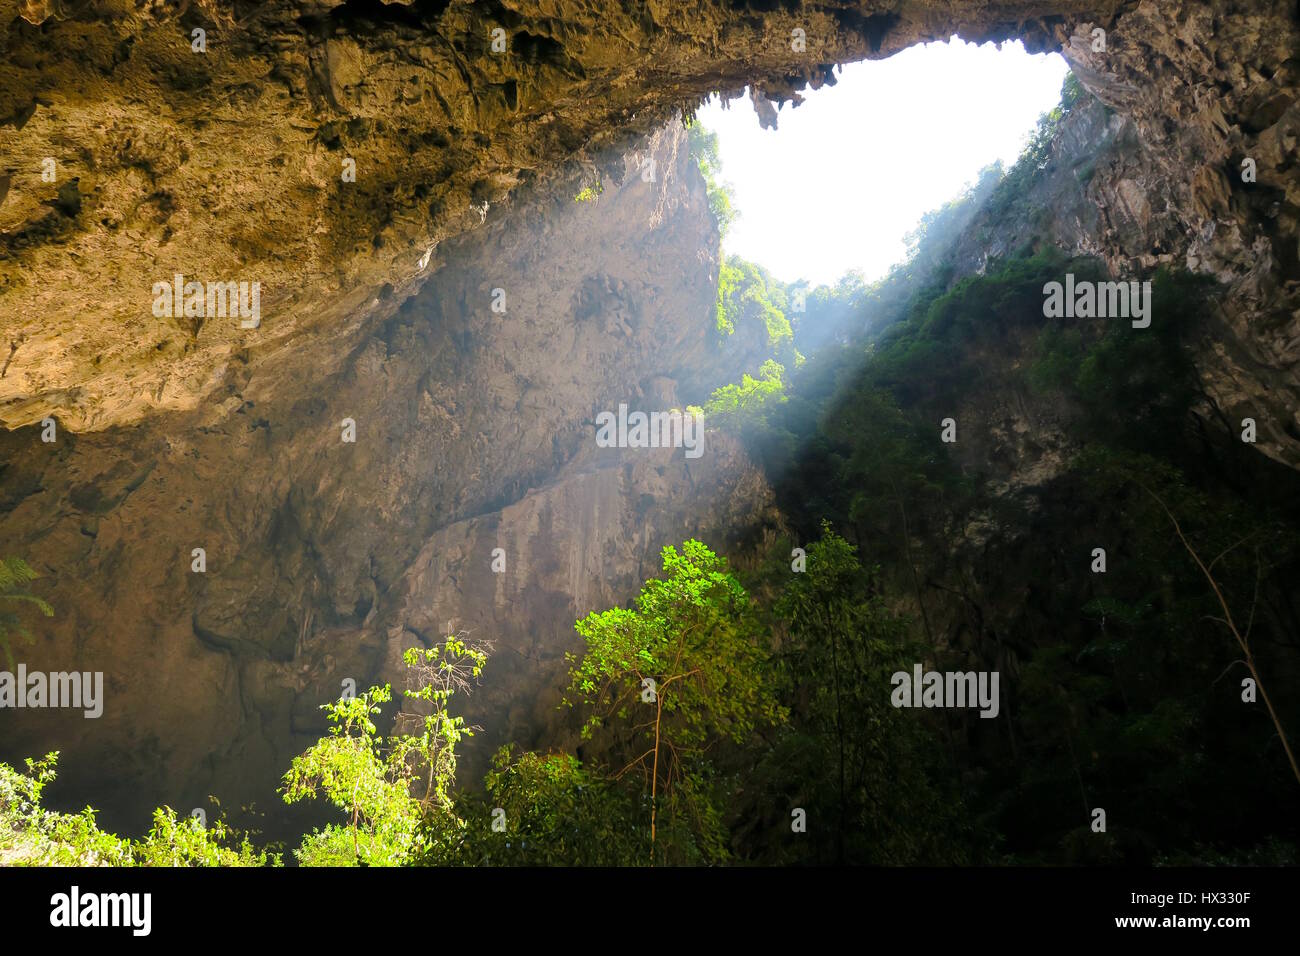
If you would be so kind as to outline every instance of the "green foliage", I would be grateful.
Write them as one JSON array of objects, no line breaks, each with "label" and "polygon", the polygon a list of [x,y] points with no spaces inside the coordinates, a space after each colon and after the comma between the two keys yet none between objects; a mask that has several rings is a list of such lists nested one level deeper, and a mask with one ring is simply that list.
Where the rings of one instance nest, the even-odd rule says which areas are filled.
[{"label": "green foliage", "polygon": [[775,355],[781,355],[783,348],[793,360],[793,330],[785,315],[789,305],[787,288],[762,267],[731,255],[726,259],[720,271],[716,324],[719,331],[727,334],[743,324],[754,323],[761,325],[768,345]]},{"label": "green foliage", "polygon": [[[994,773],[986,782],[998,825],[1014,837],[1011,846],[1021,860],[1057,859],[1053,846],[1070,862],[1145,862],[1181,847],[1208,861],[1223,848],[1257,843],[1273,807],[1294,797],[1295,785],[1267,718],[1239,700],[1240,654],[1222,621],[1217,600],[1174,531],[1161,501],[1176,515],[1191,545],[1214,566],[1214,576],[1235,616],[1254,621],[1255,640],[1268,643],[1272,626],[1261,613],[1275,582],[1289,579],[1298,561],[1294,526],[1162,457],[1097,444],[1080,455],[1056,492],[1056,513],[1066,512],[1084,531],[1066,523],[1056,532],[1060,548],[1084,555],[1095,542],[1108,544],[1109,570],[1072,583],[1067,593],[1042,596],[1032,614],[1066,621],[1072,605],[1081,609],[1077,624],[1063,628],[1023,663],[1016,729],[1027,752],[1021,774]],[[1053,798],[1091,804],[1103,792],[1108,813],[1126,823],[1104,847],[1076,834],[1036,807]],[[1276,835],[1294,847],[1295,829],[1288,823]]]},{"label": "green foliage", "polygon": [[758,379],[744,372],[741,382],[726,385],[716,390],[704,408],[715,416],[716,423],[734,426],[755,415],[760,415],[771,403],[781,401],[785,369],[801,366],[804,359],[794,346],[794,331],[786,316],[792,287],[785,286],[760,267],[733,256],[726,259],[721,266],[715,312],[715,327],[721,339],[739,332],[749,348],[759,342],[769,355],[760,366]]},{"label": "green foliage", "polygon": [[1213,280],[1160,269],[1152,280],[1153,319],[1151,327],[1138,334],[1116,323],[1082,361],[1073,387],[1086,406],[1095,425],[1099,428],[1104,420],[1114,441],[1113,409],[1124,408],[1139,428],[1128,431],[1124,439],[1151,450],[1150,439],[1162,440],[1178,432],[1195,397],[1195,377],[1186,338],[1193,324],[1198,322],[1213,293]]},{"label": "green foliage", "polygon": [[[792,716],[757,769],[764,806],[746,812],[772,815],[771,806],[804,808],[813,824],[798,840],[759,841],[764,862],[868,863],[890,865],[970,862],[970,837],[963,827],[960,796],[944,783],[943,746],[931,727],[890,705],[891,675],[924,658],[909,636],[907,623],[887,608],[875,569],[862,567],[854,547],[823,522],[821,537],[806,547],[806,571],[791,574],[788,566],[779,565],[770,573],[781,582],[772,606],[773,625],[785,634],[778,660],[783,700],[788,701]],[[768,825],[777,832],[789,831],[790,822],[776,817]],[[773,801],[772,790],[785,796]]]},{"label": "green foliage", "polygon": [[0,762],[0,863],[7,865],[45,866],[59,865],[118,866],[132,865],[130,842],[100,831],[95,821],[95,811],[88,807],[81,814],[66,814],[45,810],[41,805],[44,788],[56,778],[57,752],[53,752],[38,760],[29,758],[25,761],[26,773]]},{"label": "green foliage", "polygon": [[1078,320],[1053,319],[1039,334],[1025,379],[1033,390],[1050,397],[1066,396],[1081,407],[1082,414],[1071,426],[1082,438],[1105,441],[1111,445],[1175,455],[1190,407],[1195,400],[1197,386],[1187,341],[1190,332],[1214,296],[1213,280],[1161,268],[1151,279],[1152,325],[1137,332],[1124,322],[1112,322],[1100,333],[1079,326]]},{"label": "green foliage", "polygon": [[725,258],[720,267],[718,293],[715,304],[715,328],[720,336],[731,335],[735,330],[735,325],[728,313],[728,306],[742,279],[743,275],[742,270],[737,266],[732,265]]},{"label": "green foliage", "polygon": [[283,790],[286,804],[322,795],[347,815],[347,827],[331,825],[308,836],[296,854],[303,865],[393,865],[402,863],[411,851],[420,814],[418,802],[410,796],[411,771],[402,754],[391,752],[385,755],[372,717],[380,713],[380,705],[391,700],[390,686],[374,687],[359,696],[323,705],[331,725],[330,734],[294,760],[285,776]]},{"label": "green foliage", "polygon": [[1007,343],[1022,337],[1038,341],[1045,351],[1026,364],[1026,382],[1041,391],[1077,372],[1086,348],[1078,329],[1047,326],[1042,315],[1042,287],[1068,269],[1083,279],[1101,275],[1097,266],[1085,260],[1069,260],[1047,247],[1034,255],[992,262],[984,275],[964,278],[947,288],[939,281],[918,289],[900,318],[866,346],[827,350],[783,381],[783,402],[766,407],[760,420],[745,433],[752,449],[776,479],[784,510],[810,532],[824,516],[853,531],[855,539],[875,542],[881,557],[906,557],[906,537],[943,522],[944,510],[959,506],[971,493],[971,476],[962,475],[939,439],[938,423],[990,387],[1016,387],[1015,381],[993,383],[989,366],[1005,368]]},{"label": "green foliage", "polygon": [[[887,570],[854,587],[836,573],[822,592],[814,566],[849,567],[809,548],[809,572],[775,588],[771,627],[789,632],[781,654],[791,718],[746,784],[770,809],[745,803],[734,826],[759,861],[795,860],[790,846],[765,834],[789,826],[769,806],[802,806],[816,819],[845,817],[843,847],[810,829],[806,849],[817,860],[1148,863],[1157,859],[1249,859],[1235,847],[1267,845],[1267,859],[1293,858],[1300,829],[1276,809],[1294,798],[1295,782],[1266,713],[1239,701],[1240,657],[1214,595],[1147,488],[1167,504],[1215,575],[1238,622],[1252,621],[1263,675],[1272,686],[1293,686],[1300,668],[1294,652],[1293,583],[1300,566],[1296,479],[1243,446],[1229,423],[1201,418],[1206,404],[1189,357],[1215,292],[1207,281],[1164,269],[1152,276],[1152,325],[1137,331],[1125,320],[1045,319],[1043,285],[1073,271],[1078,280],[1108,280],[1098,264],[1045,249],[990,263],[984,275],[917,288],[899,318],[865,344],[823,349],[784,379],[784,401],[769,407],[743,434],[774,482],[782,512],[806,538],[828,516]],[[868,662],[835,692],[834,672],[853,662],[850,641],[864,626],[798,623],[844,620],[873,594],[913,610],[909,631],[961,640],[961,652],[934,641],[924,657],[950,669],[1000,669],[997,654],[1015,654],[1014,685],[1003,671],[1004,712],[995,723],[961,714],[906,724],[935,740],[882,729],[878,748],[853,735],[860,725],[890,728],[885,690],[856,702],[853,694],[901,661],[891,655],[906,639],[861,640],[856,661]],[[1062,447],[1085,449],[1036,489],[1032,513],[997,490],[1005,472],[983,475],[988,428],[962,417],[963,466],[938,439],[938,420],[980,406],[985,394],[1005,396],[1017,416]],[[1101,841],[1087,829],[1089,807],[1107,807],[1113,830]],[[1300,723],[1295,695],[1273,694],[1284,727]],[[1089,574],[1088,555],[1099,544],[1108,548],[1109,574]],[[965,810],[945,796],[937,806],[929,799],[960,778]],[[899,794],[872,792],[871,779],[902,779]],[[846,772],[842,791],[838,778],[842,730]],[[944,839],[906,827],[914,817]],[[1264,509],[1262,502],[1282,503],[1290,517]]]},{"label": "green foliage", "polygon": [[[647,837],[640,798],[626,787],[583,767],[578,758],[565,754],[515,753],[512,744],[497,751],[485,780],[486,796],[461,798],[456,812],[471,824],[464,828],[452,858],[441,858],[436,862],[469,865],[520,866],[618,866],[645,864]],[[504,810],[504,831],[495,831],[490,824],[494,810]]]},{"label": "green foliage", "polygon": [[1066,75],[1063,81],[1061,94],[1062,98],[1061,107],[1067,111],[1075,105],[1081,96],[1085,95],[1085,91],[1074,72],[1070,71]]},{"label": "green foliage", "polygon": [[39,574],[21,558],[0,558],[0,646],[3,650],[10,670],[14,670],[15,664],[10,641],[10,636],[19,636],[30,643],[32,635],[23,625],[17,609],[24,605],[30,605],[47,617],[53,616],[53,608],[45,601],[26,590],[27,585],[38,578]]},{"label": "green foliage", "polygon": [[[449,790],[454,781],[457,744],[471,732],[460,717],[452,717],[448,710],[451,697],[479,676],[487,660],[486,652],[451,636],[433,648],[410,648],[403,657],[415,687],[405,692],[406,697],[430,709],[426,715],[405,715],[418,723],[420,734],[397,733],[384,741],[372,719],[392,697],[391,686],[374,687],[357,697],[323,705],[331,725],[330,734],[294,760],[284,779],[283,793],[286,804],[321,795],[347,814],[346,826],[330,825],[306,837],[296,856],[303,865],[400,865],[439,849],[426,846],[426,840],[454,841],[463,822],[454,816]],[[423,784],[423,799],[416,799],[411,793]],[[426,814],[438,824],[430,827]]]},{"label": "green foliage", "polygon": [[145,839],[133,844],[132,851],[137,865],[177,867],[182,866],[266,866],[270,863],[278,863],[278,859],[262,851],[256,851],[245,837],[232,847],[223,845],[234,840],[234,836],[223,820],[219,820],[207,827],[191,817],[179,821],[173,809],[164,807],[155,810],[152,827]]},{"label": "green foliage", "polygon": [[56,778],[57,751],[38,759],[27,759],[25,773],[0,762],[0,865],[43,866],[261,866],[278,865],[278,856],[254,850],[246,838],[238,838],[222,819],[206,829],[195,819],[179,820],[169,807],[155,810],[153,828],[143,840],[132,842],[99,829],[95,810],[88,807],[76,815],[42,809],[43,789]]},{"label": "green foliage", "polygon": [[704,407],[704,411],[710,424],[725,427],[735,427],[743,422],[760,418],[769,406],[784,401],[783,367],[770,359],[760,368],[760,378],[756,379],[744,373],[740,385],[729,384],[716,389]]},{"label": "green foliage", "polygon": [[487,660],[486,652],[450,635],[443,643],[430,648],[410,648],[403,655],[404,664],[412,672],[415,689],[405,689],[404,694],[409,700],[422,702],[430,708],[427,715],[399,715],[399,722],[416,722],[420,731],[417,735],[404,734],[394,738],[393,744],[397,758],[413,763],[415,770],[424,765],[425,791],[421,806],[451,809],[452,801],[449,791],[455,779],[457,761],[456,747],[464,738],[473,736],[473,731],[465,725],[463,717],[450,715],[448,708],[450,700],[457,690],[467,690],[469,681],[479,678]]},{"label": "green foliage", "polygon": [[595,202],[599,196],[603,193],[603,183],[598,179],[593,186],[586,186],[574,196],[574,202]]},{"label": "green foliage", "polygon": [[1036,393],[1043,393],[1068,388],[1073,384],[1086,351],[1083,333],[1077,328],[1064,328],[1054,322],[1040,332],[1036,342],[1036,354],[1026,372],[1027,382]]},{"label": "green foliage", "polygon": [[671,545],[662,549],[664,578],[647,580],[633,609],[617,608],[590,614],[574,625],[586,643],[586,652],[572,666],[566,704],[583,703],[593,709],[582,730],[588,740],[598,728],[610,728],[615,736],[613,749],[624,761],[617,777],[636,769],[650,792],[651,839],[654,843],[657,809],[662,802],[671,821],[686,819],[706,858],[725,858],[719,815],[705,759],[706,750],[720,741],[744,742],[759,726],[779,724],[786,716],[767,681],[767,650],[755,623],[746,592],[721,558],[700,541],[688,540],[679,552]]},{"label": "green foliage", "polygon": [[1062,89],[1062,97],[1058,106],[1040,116],[1035,129],[1017,161],[992,194],[987,209],[990,218],[1025,217],[1030,211],[1027,205],[1028,186],[1049,167],[1057,134],[1062,122],[1075,106],[1084,92],[1072,72],[1067,74]]},{"label": "green foliage", "polygon": [[721,180],[721,164],[719,155],[717,135],[705,128],[697,121],[687,125],[688,147],[696,160],[706,184],[708,199],[720,236],[724,236],[738,214],[734,206],[734,193],[730,185]]}]

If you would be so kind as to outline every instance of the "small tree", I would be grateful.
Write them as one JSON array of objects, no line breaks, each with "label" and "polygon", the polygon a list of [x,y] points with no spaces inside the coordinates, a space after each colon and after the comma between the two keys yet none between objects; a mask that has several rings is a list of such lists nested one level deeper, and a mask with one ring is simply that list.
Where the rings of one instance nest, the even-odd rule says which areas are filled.
[{"label": "small tree", "polygon": [[[588,649],[571,669],[566,704],[581,701],[595,709],[583,728],[584,739],[613,719],[630,722],[625,745],[629,759],[616,778],[639,769],[650,791],[651,862],[654,858],[659,801],[682,792],[696,820],[708,829],[717,827],[717,814],[704,797],[705,769],[701,761],[710,746],[724,738],[741,743],[759,723],[775,724],[785,717],[766,682],[767,651],[759,637],[746,592],[724,562],[699,540],[687,540],[680,553],[670,545],[662,551],[665,578],[646,581],[633,609],[616,608],[589,615],[575,624]],[[720,842],[707,833],[716,853],[724,853]]]},{"label": "small tree", "polygon": [[391,686],[374,687],[359,696],[323,705],[330,722],[330,734],[295,759],[284,778],[283,797],[288,804],[317,795],[318,790],[349,816],[345,831],[332,824],[308,836],[297,854],[303,863],[346,863],[342,837],[350,837],[352,862],[388,864],[399,863],[410,847],[419,817],[418,806],[409,794],[409,770],[404,760],[385,759],[372,715],[380,714],[380,705],[391,700]]},{"label": "small tree", "polygon": [[456,747],[463,738],[473,736],[475,728],[467,727],[463,717],[449,715],[448,702],[458,690],[468,693],[471,681],[480,677],[492,645],[475,646],[449,635],[444,642],[431,648],[411,648],[404,653],[403,660],[409,671],[406,698],[429,704],[429,714],[402,713],[397,716],[398,729],[415,722],[420,731],[417,735],[404,734],[393,739],[399,758],[411,761],[413,766],[425,765],[425,791],[420,803],[422,808],[451,809],[452,801],[449,791],[454,782],[457,764]]},{"label": "small tree", "polygon": [[[329,735],[293,761],[282,788],[286,804],[322,793],[349,816],[346,828],[330,825],[309,835],[297,855],[304,864],[336,865],[347,862],[388,865],[403,864],[423,848],[418,845],[426,833],[449,834],[462,824],[454,818],[449,790],[454,782],[457,743],[471,732],[460,717],[449,716],[449,699],[480,674],[487,658],[486,651],[449,635],[439,646],[406,650],[403,660],[413,674],[406,697],[431,704],[429,715],[399,715],[399,721],[418,720],[422,729],[418,735],[396,734],[386,740],[378,735],[373,719],[392,698],[391,686],[374,687],[358,697],[322,705],[332,725]],[[429,809],[443,816],[439,828],[420,829],[421,817]],[[411,793],[422,785],[423,799],[416,799]]]}]

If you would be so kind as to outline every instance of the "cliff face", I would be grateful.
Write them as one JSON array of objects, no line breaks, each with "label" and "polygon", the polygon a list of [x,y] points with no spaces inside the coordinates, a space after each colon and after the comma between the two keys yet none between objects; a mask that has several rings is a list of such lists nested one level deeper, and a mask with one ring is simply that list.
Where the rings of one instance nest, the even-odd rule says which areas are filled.
[{"label": "cliff face", "polygon": [[[7,552],[29,557],[45,576],[40,589],[59,612],[18,655],[31,669],[104,671],[107,703],[98,721],[54,711],[5,711],[5,757],[63,749],[68,799],[91,799],[111,811],[198,800],[208,793],[267,804],[289,759],[323,732],[319,704],[338,696],[341,680],[397,679],[401,648],[440,638],[447,622],[499,643],[474,719],[489,731],[484,746],[506,729],[526,740],[544,716],[533,696],[553,679],[582,612],[621,601],[653,568],[659,546],[692,533],[730,535],[764,507],[765,487],[737,447],[709,434],[699,459],[678,450],[596,450],[594,415],[621,402],[650,411],[684,404],[676,384],[707,360],[717,266],[717,237],[702,179],[675,123],[648,138],[593,203],[547,197],[444,247],[445,264],[414,298],[381,297],[343,354],[293,352],[282,356],[272,379],[237,363],[225,387],[203,408],[79,435],[65,428],[53,445],[40,442],[38,425],[0,434],[0,535]],[[206,552],[206,573],[190,570],[195,547]],[[490,570],[496,547],[504,549],[505,573]],[[343,442],[343,419],[355,421],[355,443]]]},{"label": "cliff face", "polygon": [[[932,422],[951,414],[958,423],[958,441],[944,450],[975,490],[961,506],[933,511],[928,527],[915,515],[904,558],[891,566],[899,602],[945,653],[1001,672],[1008,714],[1029,712],[1036,694],[1068,701],[1060,716],[1069,733],[1116,712],[1141,713],[1142,702],[1089,702],[1069,673],[1109,640],[1129,641],[1108,663],[1130,654],[1165,679],[1201,652],[1217,653],[1226,634],[1197,620],[1176,634],[1193,636],[1181,648],[1148,617],[1137,623],[1110,616],[1125,603],[1162,613],[1177,603],[1172,583],[1193,566],[1160,511],[1135,484],[1101,485],[1078,456],[1134,446],[1124,431],[1137,420],[1152,425],[1141,437],[1153,479],[1178,448],[1177,472],[1208,493],[1200,514],[1184,503],[1177,517],[1199,548],[1250,509],[1293,516],[1297,473],[1297,305],[1294,254],[1294,158],[1260,160],[1277,136],[1294,142],[1296,41],[1277,51],[1262,37],[1257,53],[1208,54],[1206,40],[1217,36],[1231,51],[1252,17],[1221,27],[1206,8],[1167,18],[1161,5],[1144,4],[1118,22],[1141,27],[1140,56],[1108,34],[1111,61],[1074,42],[1066,52],[1088,89],[1061,120],[1036,170],[980,209],[951,248],[955,279],[1003,269],[1012,254],[1041,244],[1100,260],[1114,277],[1132,278],[1162,265],[1211,276],[1220,284],[1195,312],[1156,294],[1151,305],[1151,329],[1130,331],[1122,319],[1070,319],[1055,328],[1095,338],[1119,327],[1128,343],[1154,335],[1168,352],[1153,350],[1128,370],[1111,367],[1103,429],[1075,391],[1035,382],[1046,328],[1036,286],[1023,298],[984,307],[977,330],[962,342],[961,361],[977,369],[978,386],[959,389],[955,400],[937,386],[947,369],[910,383],[921,397],[908,410]],[[1279,687],[1295,686],[1295,566],[1285,547],[1277,547],[1275,561],[1250,567],[1249,587],[1223,587],[1237,607],[1250,598],[1257,653]],[[1124,375],[1162,377],[1161,360],[1187,350],[1189,414],[1156,421],[1122,399]],[[1005,740],[975,722],[961,734],[980,754],[981,776],[1029,751],[1037,771],[1051,759],[1008,732]],[[1137,60],[1147,65],[1199,61],[1202,80],[1187,95],[1201,107],[1188,113],[1166,101],[1176,92],[1138,76]],[[1091,788],[1118,764],[1104,733],[1100,744],[1066,765]],[[1088,569],[1086,557],[1103,544],[1111,562],[1109,579]],[[1243,183],[1241,159],[1271,168],[1269,177]],[[1256,444],[1241,442],[1241,421],[1249,416],[1260,426]],[[1241,715],[1225,708],[1208,719],[1228,726]],[[1278,708],[1294,722],[1294,695],[1286,695]],[[1267,774],[1285,767],[1279,747]],[[1053,653],[1074,663],[1053,672]],[[1067,859],[1089,860],[1089,850],[1074,848]],[[1203,582],[1195,577],[1187,594],[1194,601]],[[1166,398],[1183,386],[1165,378]],[[1236,700],[1207,691],[1204,701]],[[1148,818],[1136,830],[1159,830]],[[1218,587],[1229,573],[1219,564]]]},{"label": "cliff face", "polygon": [[[1079,80],[1106,108],[1090,103],[1067,119],[1052,147],[1046,174],[1023,204],[1036,210],[1032,225],[1065,250],[1101,258],[1116,277],[1168,264],[1215,277],[1227,292],[1201,343],[1198,368],[1213,405],[1232,421],[1253,416],[1260,424],[1259,451],[1293,468],[1300,465],[1300,172],[1296,162],[1300,130],[1300,15],[1293,5],[1243,2],[1190,4],[1144,2],[1127,8],[1107,30],[1103,51],[1087,27],[1075,31],[1061,49]],[[1013,229],[996,229],[986,216],[981,228],[968,234],[958,256],[959,269],[977,269],[990,255],[1007,253],[1018,242]]]}]

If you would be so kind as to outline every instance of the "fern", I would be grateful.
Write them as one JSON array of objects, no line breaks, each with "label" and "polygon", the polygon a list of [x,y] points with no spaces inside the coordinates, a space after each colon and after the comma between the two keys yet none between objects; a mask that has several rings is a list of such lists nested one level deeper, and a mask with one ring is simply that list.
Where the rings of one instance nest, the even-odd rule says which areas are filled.
[{"label": "fern", "polygon": [[10,669],[15,666],[10,640],[11,635],[19,636],[30,643],[33,637],[23,624],[15,606],[26,604],[34,605],[45,617],[53,616],[53,608],[44,600],[28,592],[25,587],[39,577],[38,573],[21,558],[0,558],[0,644]]}]

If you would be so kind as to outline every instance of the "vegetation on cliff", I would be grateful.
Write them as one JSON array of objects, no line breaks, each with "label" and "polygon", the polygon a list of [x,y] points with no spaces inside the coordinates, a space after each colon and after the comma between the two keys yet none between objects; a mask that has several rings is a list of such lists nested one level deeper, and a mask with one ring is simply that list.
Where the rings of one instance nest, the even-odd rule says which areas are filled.
[{"label": "vegetation on cliff", "polygon": [[[903,320],[869,341],[817,354],[787,384],[787,402],[736,421],[775,483],[781,508],[804,539],[827,519],[892,573],[881,585],[886,602],[912,610],[912,634],[927,647],[922,657],[940,670],[999,669],[1017,675],[1000,734],[961,714],[934,720],[949,761],[930,782],[947,779],[965,794],[968,851],[978,858],[1051,862],[1293,860],[1297,836],[1294,818],[1283,812],[1297,786],[1275,725],[1242,680],[1256,682],[1226,621],[1248,621],[1263,683],[1285,687],[1295,676],[1297,616],[1289,596],[1300,561],[1295,476],[1251,454],[1234,425],[1206,419],[1188,348],[1214,292],[1202,279],[1162,271],[1152,278],[1158,320],[1141,332],[1122,322],[1100,327],[1042,318],[1043,286],[1066,271],[1100,278],[1099,266],[1043,249],[952,285],[917,293]],[[1038,489],[1009,494],[998,459],[1011,450],[988,432],[999,414],[1023,420],[1027,454],[1059,447],[1058,470]],[[1089,831],[1087,816],[1101,806],[1112,820],[1105,835]],[[1282,728],[1298,725],[1296,702],[1277,703]],[[951,415],[959,425],[957,442],[942,442],[940,420]],[[996,408],[981,399],[997,396],[1020,406]],[[1213,568],[1208,580],[1194,558]]]}]

